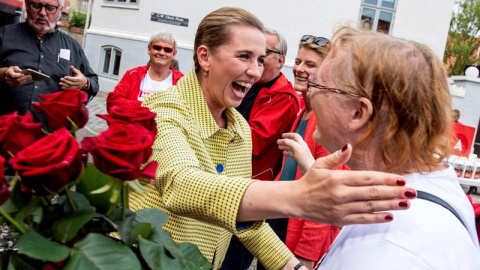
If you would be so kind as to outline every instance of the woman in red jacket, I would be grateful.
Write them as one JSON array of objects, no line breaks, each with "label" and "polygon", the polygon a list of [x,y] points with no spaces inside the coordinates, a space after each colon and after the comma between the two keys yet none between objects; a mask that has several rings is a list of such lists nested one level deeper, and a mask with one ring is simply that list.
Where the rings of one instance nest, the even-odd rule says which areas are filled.
[{"label": "woman in red jacket", "polygon": [[[295,133],[287,133],[282,137],[291,139],[295,136],[301,136],[306,143],[310,151],[315,159],[328,155],[329,153],[322,145],[315,143],[312,137],[316,127],[316,119],[309,101],[307,94],[307,82],[309,75],[315,73],[323,61],[330,47],[329,40],[325,38],[308,35],[304,35],[301,40],[293,71],[295,78],[295,90],[301,92],[305,105],[304,111],[297,120],[292,129]],[[276,232],[282,234],[281,230],[284,230],[283,234],[286,234],[286,245],[307,268],[312,269],[314,265],[328,249],[331,244],[339,232],[338,227],[331,225],[321,224],[306,220],[292,218],[288,220],[288,228],[286,228],[286,220],[280,221],[275,226]],[[282,181],[302,178],[302,172],[293,158],[286,155],[284,160],[279,179]],[[279,147],[287,155],[284,140],[279,140]],[[338,169],[349,169],[345,164]]]},{"label": "woman in red jacket", "polygon": [[145,66],[141,66],[128,70],[117,85],[112,93],[111,91],[107,98],[107,111],[117,104],[124,104],[141,105],[145,97],[160,90],[164,90],[171,86],[176,84],[179,79],[183,77],[183,73],[170,66],[177,52],[176,47],[176,42],[173,36],[167,32],[158,32],[151,36],[148,46],[148,54],[150,58],[149,64]]}]

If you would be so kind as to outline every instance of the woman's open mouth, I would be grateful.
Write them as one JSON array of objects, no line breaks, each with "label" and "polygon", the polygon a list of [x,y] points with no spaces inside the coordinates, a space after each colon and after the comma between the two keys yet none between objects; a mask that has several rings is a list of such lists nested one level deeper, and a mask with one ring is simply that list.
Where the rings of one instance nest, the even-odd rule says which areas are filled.
[{"label": "woman's open mouth", "polygon": [[243,98],[251,87],[252,85],[251,83],[241,82],[233,82],[232,85],[234,92],[239,98]]}]

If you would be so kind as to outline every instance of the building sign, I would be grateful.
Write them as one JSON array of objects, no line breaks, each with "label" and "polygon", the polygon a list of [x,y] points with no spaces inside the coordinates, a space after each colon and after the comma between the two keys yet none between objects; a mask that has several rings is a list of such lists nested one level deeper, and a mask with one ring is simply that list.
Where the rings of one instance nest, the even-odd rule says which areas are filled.
[{"label": "building sign", "polygon": [[157,22],[175,25],[180,26],[188,27],[188,25],[189,19],[180,17],[152,12],[151,15],[151,21],[155,21]]}]

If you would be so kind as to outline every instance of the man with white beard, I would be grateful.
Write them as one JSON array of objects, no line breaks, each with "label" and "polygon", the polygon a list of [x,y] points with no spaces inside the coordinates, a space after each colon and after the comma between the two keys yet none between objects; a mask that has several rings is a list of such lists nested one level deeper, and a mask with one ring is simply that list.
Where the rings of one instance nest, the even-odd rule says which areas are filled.
[{"label": "man with white beard", "polygon": [[[98,77],[91,68],[81,46],[74,39],[58,30],[57,22],[61,14],[64,0],[25,0],[25,6],[27,14],[26,22],[13,25],[8,25],[0,28],[0,115],[18,111],[21,116],[29,111],[38,118],[32,105],[33,101],[41,101],[38,95],[56,92],[69,88],[78,88],[88,93],[91,99],[99,90]],[[27,73],[27,68],[50,76],[49,78],[41,79]]]}]

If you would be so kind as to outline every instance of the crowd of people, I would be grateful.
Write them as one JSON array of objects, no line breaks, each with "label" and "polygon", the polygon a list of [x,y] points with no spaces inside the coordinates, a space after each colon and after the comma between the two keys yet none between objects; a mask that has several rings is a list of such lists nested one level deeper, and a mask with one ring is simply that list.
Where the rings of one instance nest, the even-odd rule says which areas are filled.
[{"label": "crowd of people", "polygon": [[[129,69],[106,99],[107,111],[119,104],[142,105],[156,113],[157,133],[152,158],[159,163],[155,179],[140,179],[148,193],[131,192],[130,204],[131,209],[160,208],[168,213],[169,219],[164,227],[176,242],[192,242],[217,269],[248,269],[254,257],[258,259],[258,269],[480,269],[480,252],[473,209],[458,182],[454,169],[444,162],[451,150],[452,111],[446,72],[439,58],[425,45],[347,26],[338,28],[331,39],[308,34],[300,38],[293,68],[294,82],[293,86],[281,71],[287,52],[286,39],[276,30],[266,28],[256,16],[241,8],[224,7],[211,12],[203,18],[196,31],[193,51],[194,67],[185,75],[172,65],[178,49],[172,33],[159,32],[152,35],[146,47],[150,60],[146,65]],[[92,99],[99,90],[98,78],[77,42],[57,29],[56,24],[65,0],[25,0],[27,21],[0,27],[0,114],[32,112],[38,121],[43,121],[30,105],[42,94],[77,88],[87,92]],[[47,79],[37,80],[26,72],[28,68],[50,75]]]}]

